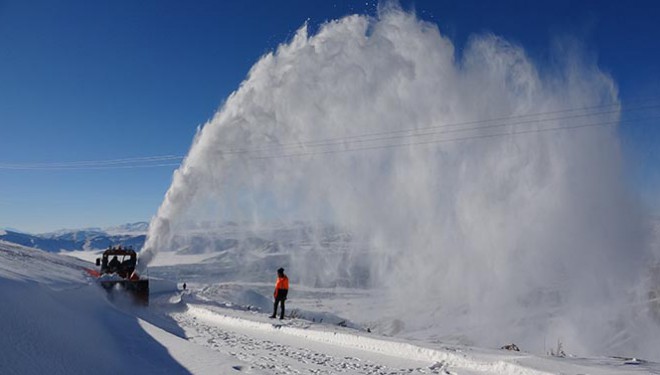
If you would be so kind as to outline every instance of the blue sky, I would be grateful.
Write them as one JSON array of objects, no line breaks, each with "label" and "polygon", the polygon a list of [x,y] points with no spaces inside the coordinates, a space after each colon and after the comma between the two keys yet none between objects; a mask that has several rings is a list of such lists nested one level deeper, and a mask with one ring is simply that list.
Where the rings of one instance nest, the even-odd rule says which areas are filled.
[{"label": "blue sky", "polygon": [[[107,160],[159,155],[186,155],[197,126],[209,120],[227,96],[236,89],[258,58],[289,38],[306,20],[314,30],[321,22],[354,13],[375,14],[376,1],[127,1],[40,1],[0,0],[0,165]],[[646,96],[660,100],[660,6],[651,0],[625,3],[618,1],[455,1],[401,1],[403,8],[414,9],[420,18],[438,24],[442,33],[452,38],[459,52],[471,34],[491,32],[523,46],[532,58],[541,63],[548,57],[552,41],[568,37],[579,41],[604,71],[612,75],[619,86],[623,101]],[[111,225],[151,219],[169,185],[175,166],[149,168],[94,170],[26,170],[0,169],[0,226],[36,232],[67,228]],[[656,121],[620,127],[631,185],[653,212],[660,213],[660,128]]]}]

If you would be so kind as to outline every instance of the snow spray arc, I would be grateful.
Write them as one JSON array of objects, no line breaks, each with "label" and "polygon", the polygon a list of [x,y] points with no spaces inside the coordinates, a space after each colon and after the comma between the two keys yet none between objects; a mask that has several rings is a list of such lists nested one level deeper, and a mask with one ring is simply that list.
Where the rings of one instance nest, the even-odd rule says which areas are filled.
[{"label": "snow spray arc", "polygon": [[[637,286],[646,247],[640,234],[641,220],[621,181],[621,163],[614,124],[619,120],[617,91],[612,79],[574,52],[558,52],[552,68],[538,69],[521,48],[493,35],[473,36],[458,57],[452,43],[437,27],[395,7],[386,7],[375,18],[355,15],[326,23],[311,37],[304,25],[289,43],[264,56],[210,122],[200,129],[163,202],[151,224],[143,264],[147,264],[154,251],[170,247],[173,236],[184,227],[207,220],[236,219],[257,223],[277,217],[284,220],[331,221],[367,243],[347,250],[338,264],[322,257],[298,257],[295,267],[303,284],[322,277],[369,278],[367,284],[384,288],[388,297],[400,302],[381,310],[382,316],[399,316],[409,330],[426,329],[440,337],[460,337],[487,346],[512,341],[539,351],[543,336],[560,337],[575,351],[615,350],[610,338],[624,327],[630,304],[630,292]],[[605,105],[616,110],[571,119],[557,115],[567,108],[592,108]],[[530,113],[547,113],[528,122],[512,121]],[[510,119],[492,125],[493,118]]]}]

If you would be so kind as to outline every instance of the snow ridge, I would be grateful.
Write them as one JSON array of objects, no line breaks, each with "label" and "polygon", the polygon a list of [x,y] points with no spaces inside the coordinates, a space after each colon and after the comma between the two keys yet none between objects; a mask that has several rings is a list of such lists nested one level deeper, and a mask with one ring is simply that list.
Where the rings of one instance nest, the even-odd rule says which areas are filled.
[{"label": "snow ridge", "polygon": [[446,363],[450,367],[489,373],[503,373],[517,375],[550,375],[554,373],[529,368],[507,360],[513,360],[524,357],[523,355],[510,357],[506,360],[487,361],[471,357],[457,349],[448,349],[443,350],[423,347],[404,342],[374,338],[353,333],[300,328],[284,325],[276,325],[220,314],[198,306],[189,305],[188,313],[197,318],[209,321],[224,326],[280,333],[301,338],[307,340],[386,355],[396,357],[422,361]]}]

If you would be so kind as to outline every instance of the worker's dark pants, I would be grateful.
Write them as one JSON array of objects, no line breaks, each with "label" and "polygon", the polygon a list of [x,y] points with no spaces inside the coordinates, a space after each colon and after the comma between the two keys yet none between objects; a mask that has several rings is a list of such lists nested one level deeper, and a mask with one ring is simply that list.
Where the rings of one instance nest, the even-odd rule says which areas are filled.
[{"label": "worker's dark pants", "polygon": [[272,315],[274,318],[277,314],[277,311],[278,303],[281,303],[281,308],[280,319],[283,319],[285,314],[285,301],[287,297],[288,291],[289,290],[283,289],[278,289],[277,294],[277,296],[274,303],[274,310]]}]

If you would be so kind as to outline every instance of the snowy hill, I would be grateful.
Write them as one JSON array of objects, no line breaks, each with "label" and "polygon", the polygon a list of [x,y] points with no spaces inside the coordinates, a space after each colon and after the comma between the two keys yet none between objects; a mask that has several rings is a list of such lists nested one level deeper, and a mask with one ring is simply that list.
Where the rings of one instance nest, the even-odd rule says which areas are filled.
[{"label": "snowy hill", "polygon": [[[269,307],[270,284],[226,283],[213,287],[197,285],[183,293],[174,290],[171,283],[154,279],[150,306],[146,308],[129,307],[116,300],[114,304],[107,300],[104,292],[92,284],[83,270],[88,263],[58,254],[52,254],[0,241],[0,295],[2,299],[0,328],[4,338],[0,351],[0,368],[8,374],[114,374],[118,373],[219,374],[252,373],[281,374],[311,373],[386,374],[585,374],[641,374],[660,371],[660,365],[630,358],[600,358],[594,359],[539,357],[524,353],[392,338],[371,333],[349,324],[332,322],[332,313],[320,314],[309,320],[294,316],[281,322],[270,321],[262,310]],[[304,315],[294,301],[293,315]],[[351,300],[334,299],[337,304],[345,304]]]},{"label": "snowy hill", "polygon": [[103,229],[97,228],[89,228],[77,230],[62,230],[54,232],[41,234],[29,234],[16,231],[6,230],[0,231],[0,240],[39,249],[50,252],[90,250],[104,249],[111,245],[131,246],[136,249],[141,249],[144,244],[146,230],[149,224],[141,222]]},{"label": "snowy hill", "polygon": [[103,231],[109,234],[144,234],[148,231],[149,223],[147,222],[137,222],[133,223],[129,223],[113,227],[105,228]]},{"label": "snowy hill", "polygon": [[3,374],[70,374],[167,373],[176,374],[229,372],[233,366],[245,364],[191,344],[187,341],[150,324],[129,311],[124,311],[109,303],[103,291],[88,281],[83,268],[91,265],[69,257],[56,255],[0,241],[0,295],[2,299],[0,327],[3,337],[0,353],[0,366]]}]

